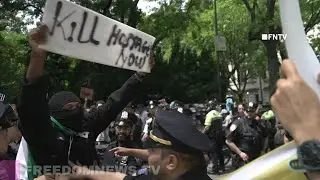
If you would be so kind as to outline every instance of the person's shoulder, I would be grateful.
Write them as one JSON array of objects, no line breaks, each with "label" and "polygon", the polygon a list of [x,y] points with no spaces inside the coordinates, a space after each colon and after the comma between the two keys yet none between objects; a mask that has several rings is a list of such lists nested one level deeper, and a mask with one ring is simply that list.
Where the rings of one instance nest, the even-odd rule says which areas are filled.
[{"label": "person's shoulder", "polygon": [[239,128],[242,123],[243,119],[241,118],[238,118],[234,119],[234,120],[231,124],[229,129],[230,131],[231,132],[232,132]]},{"label": "person's shoulder", "polygon": [[243,118],[239,117],[234,117],[233,120],[232,124],[234,124],[238,125],[242,123],[243,122]]}]

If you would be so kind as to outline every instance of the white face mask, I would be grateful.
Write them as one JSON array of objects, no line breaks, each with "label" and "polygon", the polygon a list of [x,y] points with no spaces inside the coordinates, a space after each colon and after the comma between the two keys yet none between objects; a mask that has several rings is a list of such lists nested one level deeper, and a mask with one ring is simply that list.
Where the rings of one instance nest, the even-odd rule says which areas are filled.
[{"label": "white face mask", "polygon": [[99,107],[103,105],[104,104],[98,104],[97,107]]}]

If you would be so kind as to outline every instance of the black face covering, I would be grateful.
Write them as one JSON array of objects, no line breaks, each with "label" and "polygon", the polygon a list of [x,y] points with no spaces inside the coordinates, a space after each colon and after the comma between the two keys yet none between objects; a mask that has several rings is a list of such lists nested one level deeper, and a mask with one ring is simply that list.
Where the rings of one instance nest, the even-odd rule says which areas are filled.
[{"label": "black face covering", "polygon": [[57,120],[64,126],[73,130],[77,132],[83,132],[82,123],[84,120],[84,110],[83,108],[79,108],[71,110],[66,110],[62,109],[64,105],[65,105],[72,102],[81,102],[79,98],[73,93],[72,92],[62,91],[52,96],[52,97],[49,102],[49,108],[51,116],[55,118]]}]

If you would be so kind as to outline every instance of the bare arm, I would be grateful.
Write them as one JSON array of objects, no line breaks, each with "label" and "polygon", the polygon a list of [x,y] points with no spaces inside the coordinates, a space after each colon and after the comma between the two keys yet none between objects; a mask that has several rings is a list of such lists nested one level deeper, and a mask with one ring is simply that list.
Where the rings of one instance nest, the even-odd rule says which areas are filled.
[{"label": "bare arm", "polygon": [[148,150],[144,149],[130,149],[129,154],[134,157],[144,160],[148,160],[149,154]]},{"label": "bare arm", "polygon": [[226,139],[226,143],[231,150],[235,153],[239,155],[243,152],[238,148],[236,144],[231,141],[227,140]]},{"label": "bare arm", "polygon": [[123,180],[127,175],[121,173],[115,172],[97,171],[80,171],[80,175],[73,175],[69,176],[70,179],[75,180],[81,180],[85,179],[96,180]]},{"label": "bare arm", "polygon": [[148,160],[149,154],[148,150],[144,149],[125,148],[123,147],[118,147],[114,148],[108,151],[111,152],[112,152],[116,154],[116,155],[123,156],[130,156],[138,158],[144,160]]}]

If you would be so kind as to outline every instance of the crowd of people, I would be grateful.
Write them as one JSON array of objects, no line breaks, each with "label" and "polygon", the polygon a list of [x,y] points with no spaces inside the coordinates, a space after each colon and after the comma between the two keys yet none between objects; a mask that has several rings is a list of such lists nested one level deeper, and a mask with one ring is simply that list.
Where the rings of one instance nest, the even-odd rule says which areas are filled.
[{"label": "crowd of people", "polygon": [[[281,72],[284,78],[278,81],[277,88],[271,99],[271,107],[263,107],[255,103],[239,104],[235,105],[233,97],[228,96],[223,105],[215,100],[208,102],[204,116],[200,115],[195,107],[175,101],[169,104],[164,100],[158,101],[152,101],[146,106],[133,104],[132,101],[143,85],[143,80],[147,74],[138,72],[128,79],[121,88],[111,93],[107,99],[98,101],[90,107],[87,98],[82,106],[81,100],[73,93],[66,91],[59,92],[48,99],[47,94],[48,77],[44,69],[47,52],[37,47],[46,42],[48,31],[46,25],[41,25],[36,31],[30,35],[29,42],[32,49],[29,67],[22,87],[17,106],[0,103],[0,179],[4,180],[17,178],[24,180],[34,179],[38,180],[61,179],[127,180],[134,179],[155,179],[164,180],[193,179],[210,180],[208,173],[220,174],[226,173],[226,165],[230,158],[232,170],[236,170],[264,154],[292,140],[298,144],[298,161],[309,179],[319,179],[320,149],[319,116],[320,101],[316,93],[303,81],[292,62],[288,60],[283,61]],[[17,164],[13,166],[6,160],[17,160]],[[150,67],[154,67],[154,57],[150,58]],[[207,168],[210,161],[214,166],[207,172]],[[68,171],[68,167],[73,171]]]}]

